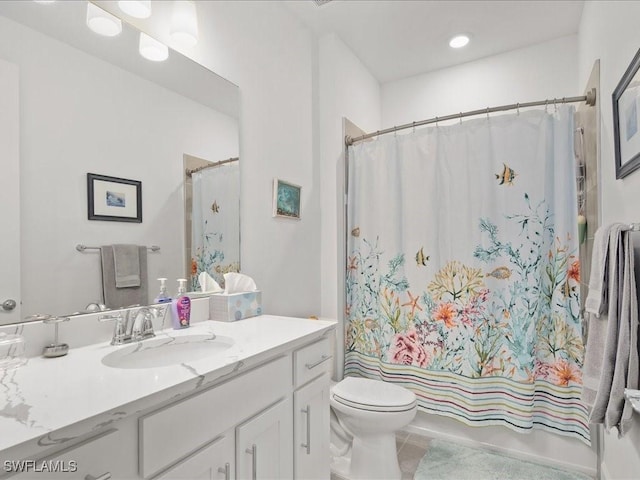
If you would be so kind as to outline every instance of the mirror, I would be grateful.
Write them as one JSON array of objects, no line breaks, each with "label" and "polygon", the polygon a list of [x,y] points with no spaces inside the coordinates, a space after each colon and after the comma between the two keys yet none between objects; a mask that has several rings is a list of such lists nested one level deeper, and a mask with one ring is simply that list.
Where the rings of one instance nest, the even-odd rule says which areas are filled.
[{"label": "mirror", "polygon": [[[2,1],[0,5],[0,58],[19,67],[20,133],[20,184],[21,318],[40,313],[66,315],[84,310],[89,303],[101,303],[102,293],[100,253],[98,249],[76,250],[78,244],[94,247],[118,243],[160,246],[158,252],[148,252],[148,297],[153,300],[158,290],[157,277],[167,277],[169,294],[176,294],[176,278],[189,278],[185,260],[187,253],[184,201],[184,154],[213,162],[239,156],[238,131],[239,93],[236,86],[173,50],[165,62],[151,62],[138,55],[139,31],[124,22],[122,31],[117,37],[102,37],[89,30],[85,23],[87,2],[56,2],[49,4],[21,1]],[[142,182],[142,222],[98,221],[88,219],[87,172]]]}]

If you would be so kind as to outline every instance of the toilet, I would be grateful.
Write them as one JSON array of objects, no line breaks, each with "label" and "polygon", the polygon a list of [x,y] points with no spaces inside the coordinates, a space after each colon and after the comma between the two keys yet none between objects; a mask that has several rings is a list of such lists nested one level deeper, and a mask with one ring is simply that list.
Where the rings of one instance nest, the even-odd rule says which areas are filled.
[{"label": "toilet", "polygon": [[[402,387],[380,381],[354,377],[348,377],[331,387],[330,402],[332,413],[332,436],[345,443],[347,437],[351,440],[350,449],[341,449],[347,455],[332,463],[337,474],[350,480],[400,479],[401,475],[396,450],[396,432],[410,423],[415,418],[417,407],[416,397],[414,393]],[[347,457],[350,450],[350,459]]]}]

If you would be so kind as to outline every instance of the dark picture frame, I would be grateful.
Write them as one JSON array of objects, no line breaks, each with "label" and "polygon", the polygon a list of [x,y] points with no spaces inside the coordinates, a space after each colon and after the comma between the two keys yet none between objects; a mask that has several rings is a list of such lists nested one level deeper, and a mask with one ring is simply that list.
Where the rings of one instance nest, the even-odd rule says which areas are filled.
[{"label": "dark picture frame", "polygon": [[616,178],[621,179],[640,167],[640,49],[639,49],[612,94],[613,108]]},{"label": "dark picture frame", "polygon": [[127,222],[142,223],[142,192],[141,181],[127,179],[91,173],[87,173],[88,220]]},{"label": "dark picture frame", "polygon": [[292,219],[300,219],[301,187],[297,185],[275,178],[273,184],[273,216]]}]

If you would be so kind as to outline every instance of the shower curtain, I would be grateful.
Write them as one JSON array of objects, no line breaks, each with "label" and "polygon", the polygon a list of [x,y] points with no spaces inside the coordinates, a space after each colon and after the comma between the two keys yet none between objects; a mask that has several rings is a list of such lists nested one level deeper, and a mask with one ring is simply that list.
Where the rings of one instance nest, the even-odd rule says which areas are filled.
[{"label": "shower curtain", "polygon": [[552,113],[533,111],[477,119],[453,125],[429,128],[403,135],[387,135],[349,148],[349,178],[347,294],[345,344],[345,374],[380,379],[407,387],[416,393],[420,410],[457,419],[472,426],[501,425],[519,431],[541,428],[589,442],[587,412],[580,400],[583,354],[580,311],[575,168],[573,161],[573,107],[564,106]]},{"label": "shower curtain", "polygon": [[192,173],[193,184],[191,266],[190,286],[192,291],[200,291],[198,276],[201,272],[207,272],[222,286],[224,286],[224,273],[239,271],[239,249],[240,243],[239,234],[239,162],[233,162]]}]

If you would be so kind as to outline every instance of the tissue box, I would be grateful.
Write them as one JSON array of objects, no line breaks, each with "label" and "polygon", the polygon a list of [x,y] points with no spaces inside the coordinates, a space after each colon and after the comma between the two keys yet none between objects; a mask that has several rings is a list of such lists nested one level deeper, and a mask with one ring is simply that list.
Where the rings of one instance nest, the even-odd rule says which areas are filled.
[{"label": "tissue box", "polygon": [[226,321],[230,322],[259,315],[262,313],[261,300],[261,291],[247,292],[228,294],[212,294],[209,298],[209,314],[211,320],[220,321]]}]

